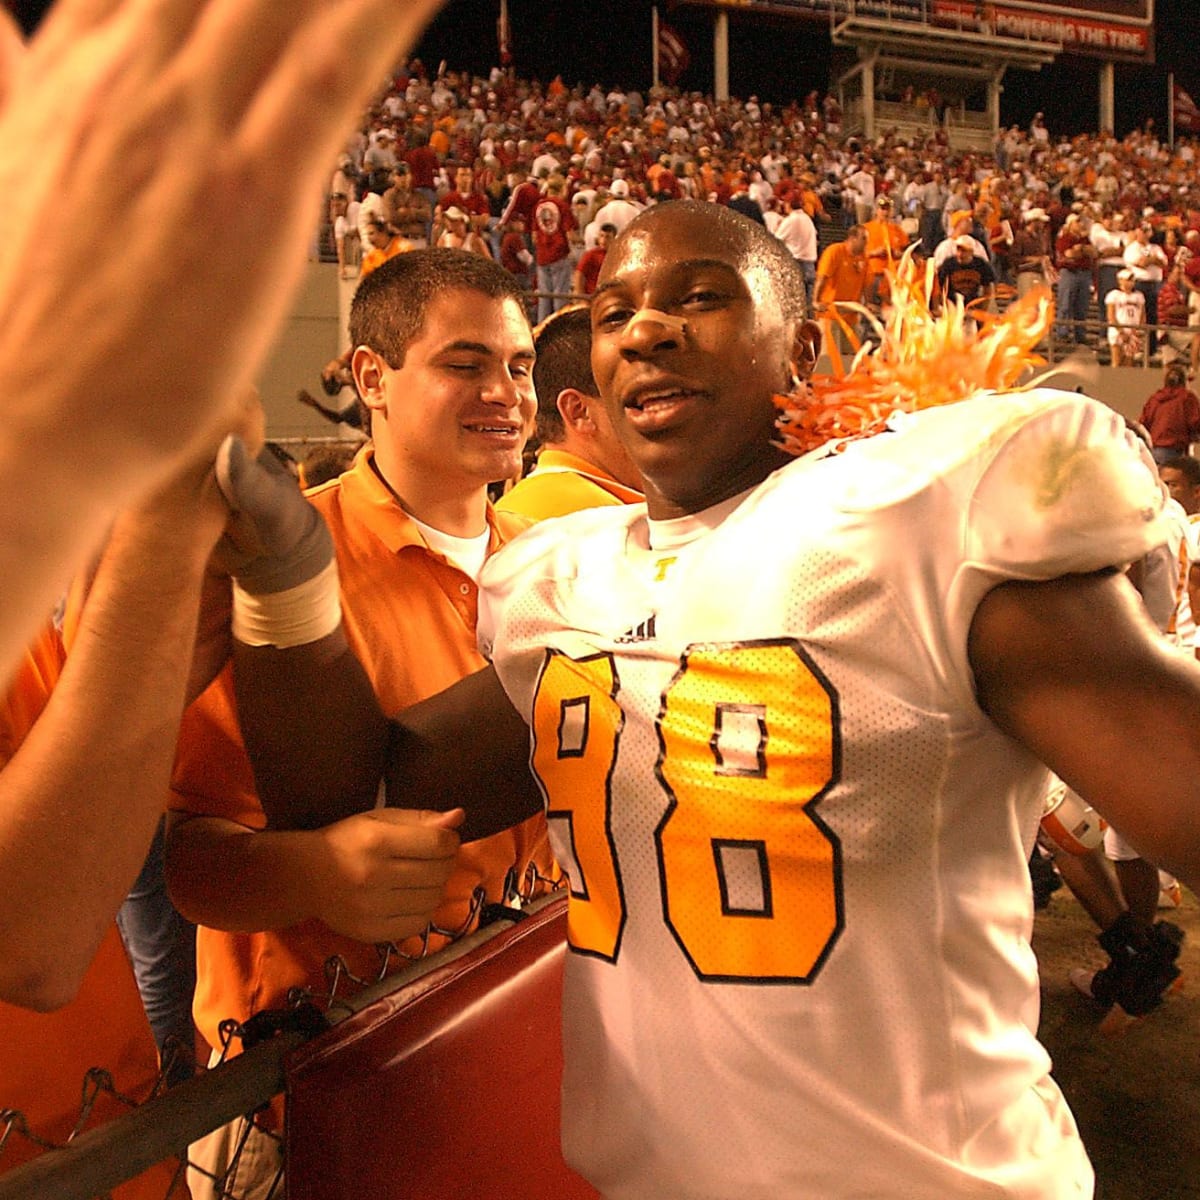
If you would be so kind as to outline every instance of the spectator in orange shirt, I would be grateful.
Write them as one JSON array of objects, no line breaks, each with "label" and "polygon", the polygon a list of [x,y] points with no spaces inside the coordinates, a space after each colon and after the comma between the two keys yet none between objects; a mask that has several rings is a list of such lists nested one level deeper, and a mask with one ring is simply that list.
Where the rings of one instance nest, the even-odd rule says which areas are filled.
[{"label": "spectator in orange shirt", "polygon": [[908,238],[898,223],[893,219],[894,203],[890,195],[880,195],[875,202],[875,217],[866,223],[865,228],[867,240],[865,250],[868,268],[868,279],[866,291],[867,303],[876,308],[886,302],[890,295],[888,268],[892,263],[897,262],[908,244]]},{"label": "spectator in orange shirt", "polygon": [[533,373],[538,405],[535,437],[539,448],[534,468],[497,502],[497,511],[521,514],[537,521],[587,508],[643,501],[641,478],[614,430],[609,414],[600,400],[590,364],[591,326],[589,309],[583,305],[559,311],[539,329],[535,343],[537,357]]},{"label": "spectator in orange shirt", "polygon": [[[360,285],[350,313],[355,387],[370,411],[372,440],[347,472],[311,496],[331,527],[341,573],[340,607],[384,707],[397,712],[483,666],[475,644],[476,581],[487,556],[524,527],[522,518],[495,513],[486,499],[488,483],[517,476],[535,405],[531,375],[535,353],[519,285],[502,266],[463,251],[430,249],[396,257]],[[267,824],[239,735],[228,672],[189,710],[177,759],[173,826],[168,837],[168,880],[181,911],[199,922],[196,1021],[210,1045],[219,1045],[218,1022],[282,1004],[292,986],[321,989],[325,960],[337,952],[359,978],[379,973],[375,942],[395,940],[404,954],[418,955],[475,926],[483,903],[506,903],[516,890],[539,892],[556,873],[542,817],[452,851],[441,889],[403,885],[409,846],[458,842],[439,818],[384,809],[311,833],[261,832]],[[256,1181],[269,1185],[280,1165],[272,1140],[252,1131],[253,1153],[241,1153],[242,1168],[253,1176],[227,1181],[238,1196]],[[194,1158],[221,1179],[239,1142],[226,1127],[192,1149]],[[193,1197],[212,1196],[212,1182],[193,1172]],[[431,913],[438,932],[424,933]]]},{"label": "spectator in orange shirt", "polygon": [[386,224],[380,221],[372,220],[367,223],[367,235],[371,248],[363,256],[360,271],[360,277],[365,278],[384,263],[395,257],[412,249],[411,244],[397,234]]},{"label": "spectator in orange shirt", "polygon": [[813,315],[821,321],[823,336],[827,339],[833,332],[842,351],[855,351],[851,335],[857,339],[861,318],[859,314],[836,306],[850,303],[863,304],[870,275],[866,259],[867,232],[863,225],[854,225],[847,232],[845,239],[826,248],[818,261]]},{"label": "spectator in orange shirt", "polygon": [[[202,456],[148,502],[118,517],[89,589],[75,588],[61,625],[47,623],[0,699],[0,809],[3,813],[3,955],[0,959],[0,1015],[6,1031],[0,1046],[0,1109],[20,1111],[32,1136],[63,1143],[74,1135],[87,1069],[99,1066],[110,1071],[119,1094],[148,1099],[159,1071],[153,1039],[113,918],[140,867],[161,816],[183,705],[210,680],[228,653],[228,630],[211,639],[197,637],[201,588],[228,591],[228,583],[206,575],[206,563],[229,515],[211,476],[215,440]],[[167,1163],[114,1190],[115,1200],[163,1200],[177,1164]],[[16,1130],[4,1145],[4,1171],[39,1153],[32,1140]],[[101,1088],[88,1129],[129,1111]],[[247,431],[257,422],[256,405],[229,412],[229,424]]]}]

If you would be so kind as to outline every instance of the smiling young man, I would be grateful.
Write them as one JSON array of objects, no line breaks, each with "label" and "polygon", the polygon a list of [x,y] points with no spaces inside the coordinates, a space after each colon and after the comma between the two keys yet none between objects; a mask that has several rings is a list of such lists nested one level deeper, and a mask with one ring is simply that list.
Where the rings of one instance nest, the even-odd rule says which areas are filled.
[{"label": "smiling young man", "polygon": [[[394,799],[416,778],[424,804],[466,804],[468,837],[523,811],[517,796],[504,817],[488,771],[529,754],[559,859],[572,877],[564,999],[563,1152],[606,1197],[1006,1197],[1090,1197],[1094,1176],[1036,1035],[1038,990],[1026,861],[1041,811],[1045,760],[1140,847],[1194,883],[1200,878],[1199,795],[1161,781],[1200,778],[1200,672],[1163,650],[1119,570],[1161,540],[1161,494],[1147,456],[1116,414],[1073,393],[991,394],[896,419],[874,437],[819,447],[793,460],[779,446],[776,399],[787,392],[802,412],[818,335],[801,317],[799,277],[780,242],[719,206],[676,202],[642,214],[612,248],[593,307],[593,371],[616,430],[645,479],[646,506],[597,509],[534,528],[490,562],[483,578],[479,640],[493,667],[400,716],[387,770]],[[243,721],[272,783],[271,810],[306,824],[344,812],[347,779],[369,798],[387,734],[334,634],[306,648],[239,650]],[[318,658],[310,700],[357,706],[344,765],[317,781],[304,740],[255,704]]]},{"label": "smiling young man", "polygon": [[[351,309],[352,368],[357,392],[370,411],[372,440],[347,473],[309,494],[332,532],[340,574],[340,603],[348,636],[369,671],[380,705],[393,712],[440,690],[483,665],[476,647],[477,580],[486,557],[528,524],[523,518],[493,512],[487,500],[487,483],[517,475],[534,411],[532,337],[517,284],[501,266],[464,251],[425,249],[391,259],[361,283]],[[283,1005],[291,987],[324,990],[323,964],[336,953],[359,978],[374,978],[381,962],[373,942],[396,941],[406,955],[418,955],[475,926],[483,903],[503,903],[541,890],[556,874],[542,816],[459,850],[457,839],[442,815],[367,812],[318,833],[260,832],[266,824],[237,730],[230,680],[227,674],[187,713],[175,776],[167,871],[175,902],[202,926],[198,938],[197,1024],[215,1048],[220,1021]],[[272,1143],[254,1134],[229,1187],[243,1195],[255,1178],[268,1188],[280,1163]],[[191,1155],[220,1177],[238,1140],[220,1131]],[[337,721],[320,731],[321,742],[338,738]],[[194,1192],[207,1195],[212,1184],[196,1175]]]}]

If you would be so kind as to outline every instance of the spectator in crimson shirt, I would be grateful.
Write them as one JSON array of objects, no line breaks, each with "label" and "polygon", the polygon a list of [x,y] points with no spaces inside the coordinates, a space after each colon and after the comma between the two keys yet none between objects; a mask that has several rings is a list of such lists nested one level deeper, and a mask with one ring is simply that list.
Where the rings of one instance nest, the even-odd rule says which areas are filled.
[{"label": "spectator in crimson shirt", "polygon": [[440,213],[445,213],[451,208],[457,208],[467,214],[471,230],[481,236],[486,235],[490,217],[490,203],[485,193],[476,186],[473,171],[470,166],[460,165],[455,172],[455,187],[441,197],[438,206]]},{"label": "spectator in crimson shirt", "polygon": [[571,286],[570,235],[579,227],[565,198],[565,181],[562,176],[553,176],[547,181],[545,194],[535,207],[532,230],[538,293],[538,322],[543,321],[568,302]]},{"label": "spectator in crimson shirt", "polygon": [[437,205],[436,176],[440,164],[437,156],[428,143],[428,133],[422,129],[415,129],[411,135],[411,147],[402,157],[409,167],[413,189],[425,197],[429,204],[430,212],[430,223],[426,230],[425,236],[427,243],[431,237],[433,208]]},{"label": "spectator in crimson shirt", "polygon": [[1187,331],[1189,316],[1188,294],[1182,282],[1183,268],[1182,258],[1189,252],[1181,251],[1175,265],[1171,267],[1158,295],[1158,311],[1159,323],[1166,328],[1160,329],[1159,344],[1165,366],[1179,359],[1190,359],[1192,337]]},{"label": "spectator in crimson shirt", "polygon": [[523,165],[514,165],[510,173],[512,190],[507,204],[500,218],[501,225],[511,225],[514,218],[520,218],[526,227],[531,227],[533,218],[533,212],[542,195],[540,186],[528,176],[528,171]]},{"label": "spectator in crimson shirt", "polygon": [[1190,445],[1200,439],[1200,399],[1188,388],[1185,368],[1179,363],[1173,363],[1166,369],[1164,384],[1147,399],[1139,419],[1150,435],[1154,459],[1160,465],[1171,458],[1188,454]]},{"label": "spectator in crimson shirt", "polygon": [[500,244],[500,261],[502,266],[521,281],[522,285],[528,289],[531,282],[531,268],[533,264],[533,257],[528,248],[525,235],[525,223],[521,217],[516,216],[509,222]]},{"label": "spectator in crimson shirt", "polygon": [[573,280],[573,291],[579,295],[592,295],[596,289],[600,271],[607,253],[607,249],[617,232],[614,225],[606,223],[598,229],[596,245],[582,255],[577,265]]}]

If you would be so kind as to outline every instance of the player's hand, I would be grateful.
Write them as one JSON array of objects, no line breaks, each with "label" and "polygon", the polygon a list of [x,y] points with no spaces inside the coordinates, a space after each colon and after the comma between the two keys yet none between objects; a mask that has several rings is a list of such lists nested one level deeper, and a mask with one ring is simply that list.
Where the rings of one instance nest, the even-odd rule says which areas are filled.
[{"label": "player's hand", "polygon": [[288,590],[318,575],[334,558],[333,542],[322,517],[302,495],[295,481],[270,451],[262,451],[254,458],[241,438],[230,437],[222,445],[217,459],[216,478],[233,515],[217,556],[222,567],[236,577],[243,590],[260,595]]},{"label": "player's hand", "polygon": [[148,4],[138,0],[57,0],[36,36],[23,48],[8,20],[0,28],[0,211],[7,234],[0,269],[0,393],[5,399],[5,427],[17,445],[57,463],[65,479],[87,479],[92,490],[114,504],[145,491],[211,430],[221,397],[253,378],[289,306],[303,271],[317,194],[328,164],[386,72],[410,49],[442,0],[180,0]]},{"label": "player's hand", "polygon": [[465,816],[460,808],[448,813],[386,808],[352,816],[314,833],[322,849],[322,865],[314,873],[314,914],[337,933],[365,942],[399,941],[422,932],[431,921],[454,867],[460,840],[455,832]]}]

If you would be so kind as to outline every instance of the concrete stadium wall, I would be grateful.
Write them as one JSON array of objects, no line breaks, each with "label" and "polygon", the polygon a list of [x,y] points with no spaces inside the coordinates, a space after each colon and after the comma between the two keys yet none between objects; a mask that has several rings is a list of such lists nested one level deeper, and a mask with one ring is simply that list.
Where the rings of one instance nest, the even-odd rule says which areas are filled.
[{"label": "concrete stadium wall", "polygon": [[291,314],[260,373],[258,385],[266,413],[268,438],[335,437],[339,429],[296,401],[296,393],[303,388],[327,403],[327,399],[321,387],[320,370],[344,347],[347,337],[345,316],[354,287],[339,279],[337,265],[313,262],[309,265]]}]

